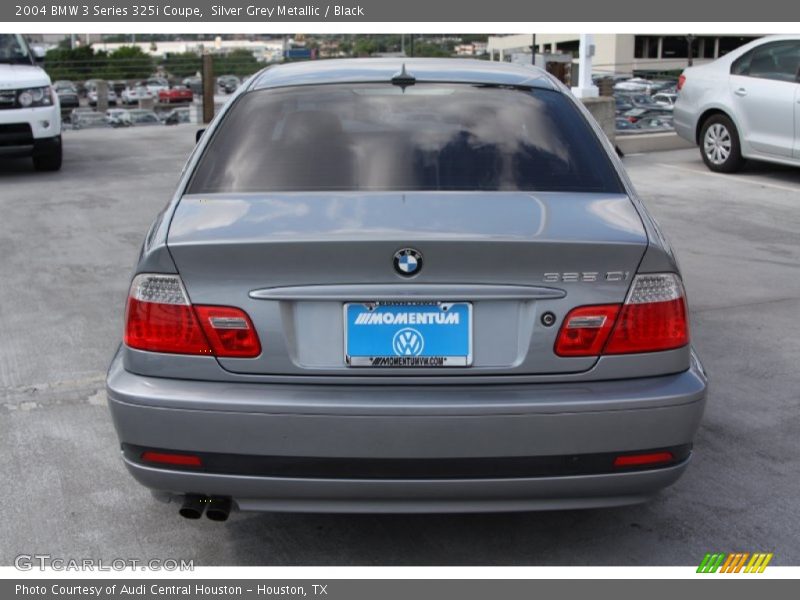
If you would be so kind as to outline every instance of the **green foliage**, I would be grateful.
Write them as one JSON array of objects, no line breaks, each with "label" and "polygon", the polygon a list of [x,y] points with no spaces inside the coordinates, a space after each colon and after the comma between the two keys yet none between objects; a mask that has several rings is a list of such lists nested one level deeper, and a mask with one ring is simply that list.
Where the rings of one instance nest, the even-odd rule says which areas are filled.
[{"label": "green foliage", "polygon": [[241,77],[249,76],[263,67],[263,65],[257,61],[250,50],[242,48],[240,49],[235,49],[226,54],[214,55],[213,61],[215,76],[232,74]]},{"label": "green foliage", "polygon": [[164,70],[169,74],[177,78],[182,78],[193,76],[202,70],[202,57],[193,52],[186,52],[184,53],[175,53],[167,55],[164,59],[162,63]]},{"label": "green foliage", "polygon": [[145,78],[152,74],[154,66],[152,57],[144,52],[137,46],[122,46],[115,51],[108,55],[108,59],[105,72],[108,79],[140,79]]},{"label": "green foliage", "polygon": [[44,68],[53,81],[65,79],[74,80],[84,80],[98,76],[99,69],[105,67],[106,57],[105,53],[96,53],[89,45],[72,49],[59,47],[48,50],[45,56]]}]

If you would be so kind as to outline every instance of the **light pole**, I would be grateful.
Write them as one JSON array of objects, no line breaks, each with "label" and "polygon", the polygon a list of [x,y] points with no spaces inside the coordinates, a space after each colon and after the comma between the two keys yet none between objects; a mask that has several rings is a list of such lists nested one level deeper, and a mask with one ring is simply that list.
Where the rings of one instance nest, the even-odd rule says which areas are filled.
[{"label": "light pole", "polygon": [[592,58],[595,52],[595,48],[592,34],[580,34],[579,62],[579,75],[578,86],[572,88],[573,94],[580,98],[599,96],[599,89],[592,83]]}]

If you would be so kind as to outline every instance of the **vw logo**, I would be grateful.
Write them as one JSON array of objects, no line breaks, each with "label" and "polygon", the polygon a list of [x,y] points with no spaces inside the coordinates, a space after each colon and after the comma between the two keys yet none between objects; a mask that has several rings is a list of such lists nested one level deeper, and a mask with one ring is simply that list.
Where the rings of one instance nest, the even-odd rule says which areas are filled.
[{"label": "vw logo", "polygon": [[395,333],[392,342],[393,349],[396,355],[401,356],[419,356],[424,348],[424,339],[421,333],[415,329],[411,328],[403,328]]},{"label": "vw logo", "polygon": [[393,259],[395,270],[401,275],[410,277],[418,273],[422,266],[423,259],[421,253],[412,248],[403,248],[395,253]]}]

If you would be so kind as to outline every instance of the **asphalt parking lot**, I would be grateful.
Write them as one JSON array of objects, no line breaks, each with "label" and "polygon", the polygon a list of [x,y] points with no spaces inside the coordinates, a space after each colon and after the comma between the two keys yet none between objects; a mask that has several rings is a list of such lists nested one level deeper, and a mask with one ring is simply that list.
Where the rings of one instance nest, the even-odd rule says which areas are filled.
[{"label": "asphalt parking lot", "polygon": [[621,509],[489,515],[425,516],[308,515],[237,513],[225,524],[180,519],[176,506],[158,503],[124,471],[103,391],[104,372],[121,337],[122,311],[131,269],[147,227],[169,197],[195,138],[193,126],[65,132],[65,163],[60,173],[35,173],[25,161],[0,161],[0,476],[5,492],[0,518],[0,564],[11,565],[16,554],[46,553],[63,558],[184,558],[205,565],[694,565],[708,551],[774,551],[773,565],[800,565],[800,410],[800,170],[754,165],[739,175],[716,175],[705,170],[695,149],[626,157],[630,176],[679,253],[692,311],[693,338],[712,380],[708,408],[696,442],[694,461],[684,478],[649,504]]}]

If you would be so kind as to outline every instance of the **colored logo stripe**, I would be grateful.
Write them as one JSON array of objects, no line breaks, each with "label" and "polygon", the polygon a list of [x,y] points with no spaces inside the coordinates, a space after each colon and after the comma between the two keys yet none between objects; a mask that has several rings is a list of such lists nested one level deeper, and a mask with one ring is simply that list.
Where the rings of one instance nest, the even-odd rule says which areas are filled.
[{"label": "colored logo stripe", "polygon": [[741,572],[748,573],[763,573],[767,566],[773,558],[773,553],[740,553],[725,554],[727,553],[706,553],[696,572],[701,573],[737,573]]}]

